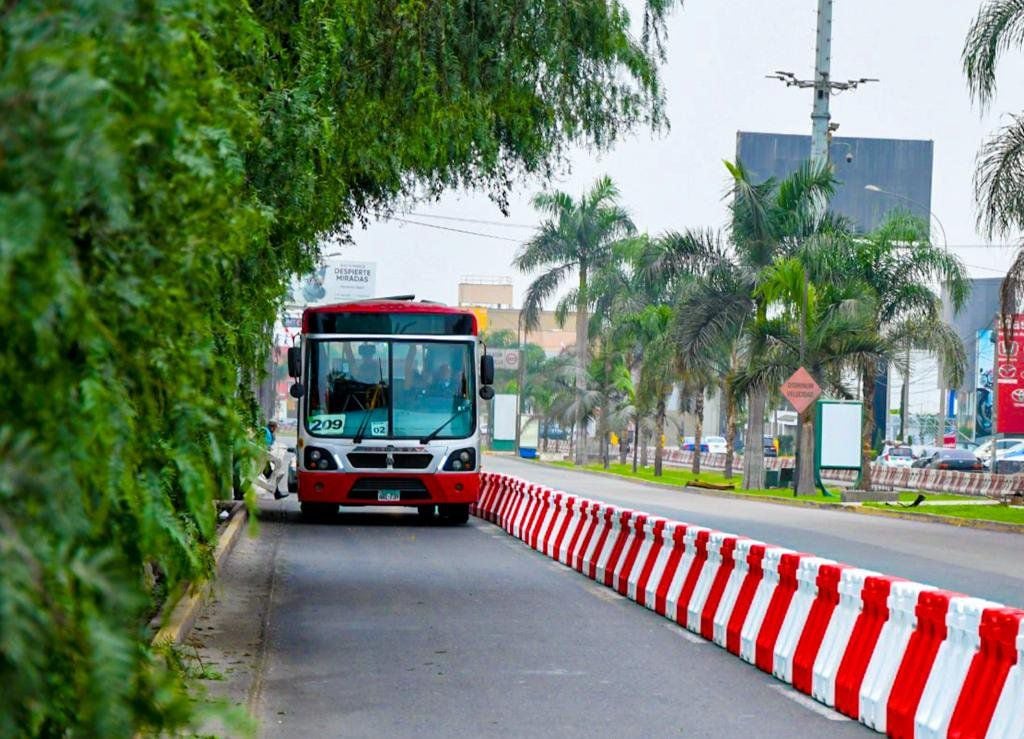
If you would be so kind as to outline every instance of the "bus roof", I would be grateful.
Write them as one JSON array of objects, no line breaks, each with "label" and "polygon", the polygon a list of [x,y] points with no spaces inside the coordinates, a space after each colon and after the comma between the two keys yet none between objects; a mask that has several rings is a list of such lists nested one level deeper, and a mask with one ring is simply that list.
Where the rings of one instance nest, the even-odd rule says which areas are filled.
[{"label": "bus roof", "polygon": [[325,314],[351,314],[355,313],[380,314],[456,315],[470,317],[472,324],[472,335],[478,334],[478,325],[476,315],[470,310],[448,306],[444,304],[420,301],[388,299],[384,298],[314,306],[304,309],[302,323],[304,333],[309,331],[312,317]]}]

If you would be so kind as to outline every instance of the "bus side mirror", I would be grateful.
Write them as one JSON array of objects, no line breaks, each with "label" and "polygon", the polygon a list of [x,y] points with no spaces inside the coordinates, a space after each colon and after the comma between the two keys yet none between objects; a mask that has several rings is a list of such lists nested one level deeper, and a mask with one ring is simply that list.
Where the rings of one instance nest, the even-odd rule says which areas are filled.
[{"label": "bus side mirror", "polygon": [[289,347],[287,356],[288,366],[288,373],[290,377],[297,378],[301,375],[301,347]]},{"label": "bus side mirror", "polygon": [[495,369],[494,368],[494,357],[486,354],[480,357],[480,381],[482,385],[487,386],[492,385],[494,382]]},{"label": "bus side mirror", "polygon": [[490,385],[484,385],[480,387],[479,393],[480,397],[484,400],[491,400],[495,395],[494,388]]},{"label": "bus side mirror", "polygon": [[303,384],[298,382],[296,382],[291,385],[289,393],[292,397],[297,399],[303,397],[305,390]]}]

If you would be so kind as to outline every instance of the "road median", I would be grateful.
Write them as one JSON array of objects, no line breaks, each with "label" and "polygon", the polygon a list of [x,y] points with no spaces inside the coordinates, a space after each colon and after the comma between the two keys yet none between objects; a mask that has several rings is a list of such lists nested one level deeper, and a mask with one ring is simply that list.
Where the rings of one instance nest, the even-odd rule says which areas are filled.
[{"label": "road median", "polygon": [[[1004,505],[994,501],[982,501],[976,496],[967,496],[950,493],[920,493],[925,496],[924,507],[910,505],[918,493],[900,493],[900,503],[893,505],[878,504],[844,503],[840,501],[838,490],[833,491],[835,498],[828,498],[820,494],[813,496],[794,496],[785,489],[733,490],[693,485],[696,480],[717,485],[727,482],[719,472],[703,472],[696,475],[689,471],[676,468],[666,469],[662,478],[654,478],[651,470],[643,469],[634,475],[629,465],[613,465],[608,471],[595,464],[580,467],[564,462],[533,461],[534,464],[560,469],[568,469],[584,474],[625,479],[637,484],[659,489],[713,497],[748,500],[779,505],[819,508],[856,514],[915,521],[998,532],[1024,534],[1024,507]],[[928,505],[929,501],[962,504],[949,506]],[[1005,512],[1001,518],[991,514],[988,509],[998,509]]]}]

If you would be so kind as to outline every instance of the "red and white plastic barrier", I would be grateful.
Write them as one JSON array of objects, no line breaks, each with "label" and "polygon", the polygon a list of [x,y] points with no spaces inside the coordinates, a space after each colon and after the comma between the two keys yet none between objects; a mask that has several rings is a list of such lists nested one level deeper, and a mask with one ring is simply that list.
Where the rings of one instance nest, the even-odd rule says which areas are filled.
[{"label": "red and white plastic barrier", "polygon": [[508,476],[484,473],[480,499],[472,511],[534,548],[712,641],[815,699],[889,736],[911,739],[959,738],[1024,739],[1024,611],[880,574],[738,536],[574,496]]}]

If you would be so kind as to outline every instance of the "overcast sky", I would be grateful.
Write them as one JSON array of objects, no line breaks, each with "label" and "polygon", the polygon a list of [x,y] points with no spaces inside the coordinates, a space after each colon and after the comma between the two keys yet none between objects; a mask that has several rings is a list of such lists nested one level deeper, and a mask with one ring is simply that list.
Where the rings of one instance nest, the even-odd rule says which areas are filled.
[{"label": "overcast sky", "polygon": [[[727,217],[722,195],[728,183],[722,159],[733,159],[737,130],[810,134],[811,93],[764,77],[774,70],[789,70],[806,79],[813,76],[816,0],[689,0],[669,20],[668,60],[662,71],[671,130],[657,137],[642,129],[601,156],[581,150],[572,156],[571,170],[551,185],[577,196],[604,172],[615,180],[638,227],[653,234],[668,229],[724,226]],[[986,242],[976,231],[971,179],[977,147],[1007,112],[1024,110],[1024,58],[1011,53],[1002,66],[997,102],[985,117],[970,104],[959,58],[965,33],[980,4],[977,0],[836,0],[833,26],[832,79],[876,77],[882,81],[832,98],[832,115],[841,136],[928,139],[935,141],[932,208],[973,277],[997,276],[1007,266],[1013,250],[1003,247],[977,248]],[[455,303],[459,278],[468,274],[513,277],[517,305],[529,280],[509,265],[518,243],[390,221],[354,231],[354,245],[343,248],[344,258],[377,262],[377,294],[415,293],[417,297]],[[415,208],[416,213],[530,225],[539,221],[528,200],[546,183],[526,180],[516,188],[507,220],[484,194],[454,193]],[[530,230],[404,215],[408,219],[522,240]],[[639,21],[642,3],[628,2]]]}]

